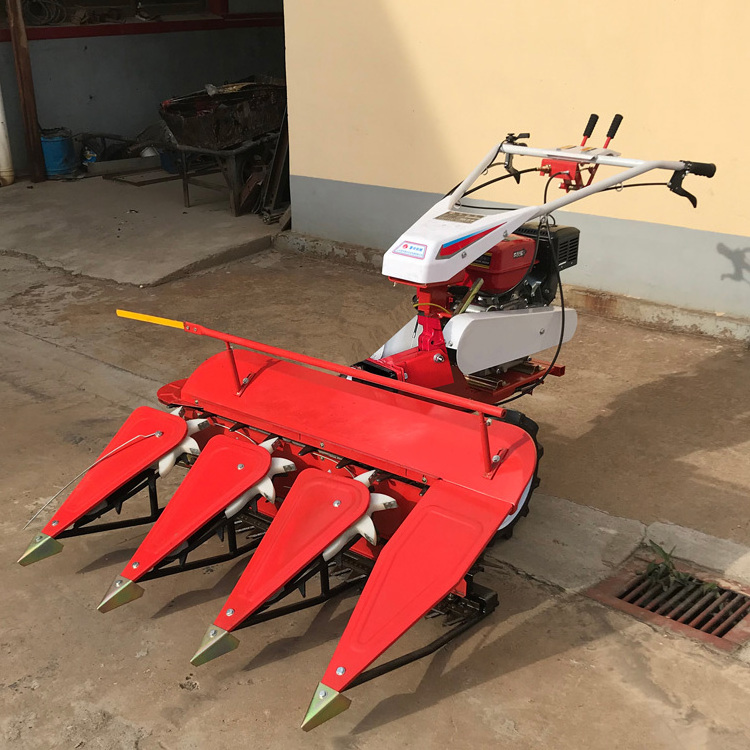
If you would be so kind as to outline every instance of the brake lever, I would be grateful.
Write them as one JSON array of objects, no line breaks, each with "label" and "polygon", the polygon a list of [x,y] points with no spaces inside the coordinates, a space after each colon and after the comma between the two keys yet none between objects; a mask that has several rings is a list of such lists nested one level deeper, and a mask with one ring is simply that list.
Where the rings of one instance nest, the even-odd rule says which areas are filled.
[{"label": "brake lever", "polygon": [[[521,176],[520,172],[513,166],[513,155],[506,153],[505,155],[504,166],[505,170],[513,177],[517,184],[520,184]],[[517,135],[513,133],[508,133],[503,143],[504,145],[506,143],[526,147],[527,143],[518,143],[519,138],[520,139],[530,138],[530,133],[521,133]]]},{"label": "brake lever", "polygon": [[694,208],[697,208],[697,198],[682,187],[682,183],[685,176],[688,172],[685,170],[680,170],[674,172],[667,185],[670,191],[680,196],[686,197]]},{"label": "brake lever", "polygon": [[519,171],[513,166],[513,155],[506,153],[505,155],[504,166],[505,170],[513,177],[517,184],[520,184],[521,175]]}]

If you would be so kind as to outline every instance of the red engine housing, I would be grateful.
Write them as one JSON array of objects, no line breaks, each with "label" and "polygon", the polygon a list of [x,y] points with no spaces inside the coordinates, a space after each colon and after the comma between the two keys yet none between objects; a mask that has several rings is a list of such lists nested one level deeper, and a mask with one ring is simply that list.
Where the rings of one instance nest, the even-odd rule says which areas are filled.
[{"label": "red engine housing", "polygon": [[535,245],[535,239],[511,234],[467,267],[466,271],[472,282],[479,278],[483,278],[482,292],[501,293],[511,290],[525,277],[533,261]]}]

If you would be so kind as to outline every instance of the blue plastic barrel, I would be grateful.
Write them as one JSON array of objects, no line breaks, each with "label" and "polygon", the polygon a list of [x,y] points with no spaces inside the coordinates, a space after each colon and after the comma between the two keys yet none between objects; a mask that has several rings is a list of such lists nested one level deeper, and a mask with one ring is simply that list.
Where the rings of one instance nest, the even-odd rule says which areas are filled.
[{"label": "blue plastic barrel", "polygon": [[75,172],[77,165],[75,151],[71,132],[66,129],[43,131],[41,138],[46,173],[48,177],[66,176]]}]

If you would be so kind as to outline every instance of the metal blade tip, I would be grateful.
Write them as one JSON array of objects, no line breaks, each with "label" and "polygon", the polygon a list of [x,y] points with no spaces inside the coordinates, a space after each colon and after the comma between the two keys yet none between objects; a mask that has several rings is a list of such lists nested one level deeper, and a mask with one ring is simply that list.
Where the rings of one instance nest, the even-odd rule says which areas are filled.
[{"label": "metal blade tip", "polygon": [[62,551],[64,545],[56,539],[46,534],[39,533],[34,538],[18,561],[20,565],[25,566],[54,555]]},{"label": "metal blade tip", "polygon": [[100,612],[105,613],[127,603],[135,600],[141,597],[144,592],[143,588],[133,581],[120,575],[114,581],[100,603],[97,608]]},{"label": "metal blade tip", "polygon": [[316,689],[302,724],[301,728],[305,731],[309,731],[329,720],[349,708],[351,699],[328,687],[321,682]]},{"label": "metal blade tip", "polygon": [[199,666],[217,657],[236,649],[239,644],[239,640],[229,632],[215,625],[211,625],[206,632],[199,648],[191,659],[191,663],[195,666]]}]

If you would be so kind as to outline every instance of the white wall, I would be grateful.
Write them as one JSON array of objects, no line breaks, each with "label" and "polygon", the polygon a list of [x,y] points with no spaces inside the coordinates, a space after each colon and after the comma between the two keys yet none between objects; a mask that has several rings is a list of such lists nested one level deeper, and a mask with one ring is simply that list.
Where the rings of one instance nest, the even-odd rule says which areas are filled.
[{"label": "white wall", "polygon": [[[584,215],[586,252],[569,279],[592,287],[687,307],[750,317],[750,217],[744,204],[746,172],[742,150],[750,104],[737,87],[740,71],[750,70],[750,48],[745,38],[750,22],[750,5],[743,0],[708,5],[703,0],[657,1],[538,0],[530,4],[499,0],[476,0],[460,5],[423,0],[371,0],[354,3],[347,0],[285,0],[294,218],[296,229],[365,245],[395,239],[406,217],[416,217],[425,203],[460,180],[489,148],[510,131],[532,131],[532,145],[554,146],[577,142],[590,112],[600,113],[599,141],[615,111],[626,116],[614,146],[629,157],[710,160],[719,165],[715,179],[689,178],[685,185],[699,196],[698,210],[662,188],[609,193],[577,204],[574,217]],[[490,198],[518,204],[540,203],[543,181],[535,176],[518,189],[491,194]]]}]

